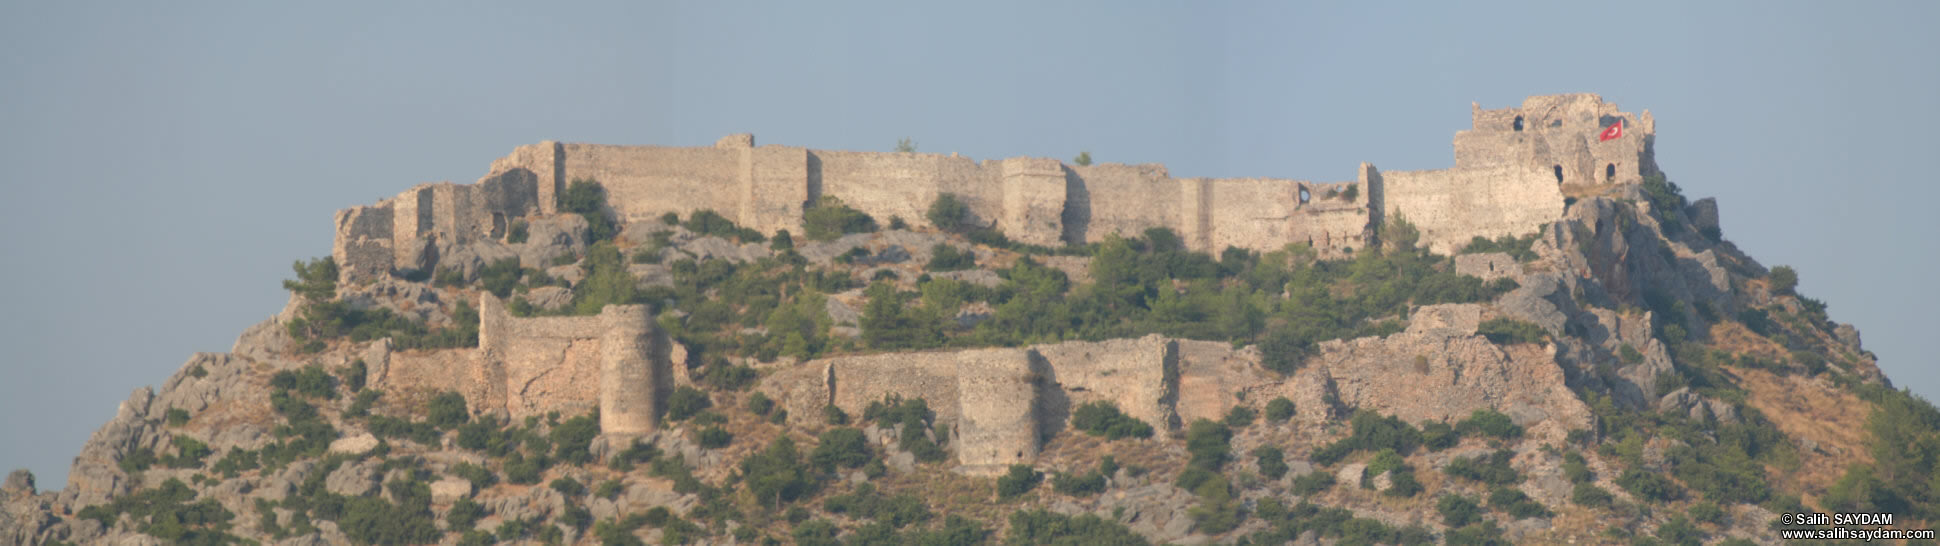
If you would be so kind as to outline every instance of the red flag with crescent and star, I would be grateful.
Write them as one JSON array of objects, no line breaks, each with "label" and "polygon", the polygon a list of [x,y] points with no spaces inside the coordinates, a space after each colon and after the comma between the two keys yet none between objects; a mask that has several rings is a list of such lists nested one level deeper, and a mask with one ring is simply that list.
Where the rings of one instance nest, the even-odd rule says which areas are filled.
[{"label": "red flag with crescent and star", "polygon": [[1622,137],[1623,129],[1623,119],[1618,119],[1617,121],[1602,131],[1599,137],[1599,141],[1606,141]]}]

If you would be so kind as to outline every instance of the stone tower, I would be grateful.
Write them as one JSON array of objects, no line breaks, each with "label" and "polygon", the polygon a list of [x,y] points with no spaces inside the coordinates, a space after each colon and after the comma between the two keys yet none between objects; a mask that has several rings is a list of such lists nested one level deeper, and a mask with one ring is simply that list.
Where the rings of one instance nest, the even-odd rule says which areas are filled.
[{"label": "stone tower", "polygon": [[[1558,184],[1639,184],[1644,176],[1658,171],[1653,157],[1654,121],[1648,110],[1639,115],[1622,112],[1593,93],[1531,96],[1521,106],[1488,111],[1472,104],[1473,127],[1458,133],[1454,140],[1456,168],[1522,167],[1538,169],[1551,174]],[[1622,121],[1622,136],[1608,140],[1599,139],[1604,130]]]}]

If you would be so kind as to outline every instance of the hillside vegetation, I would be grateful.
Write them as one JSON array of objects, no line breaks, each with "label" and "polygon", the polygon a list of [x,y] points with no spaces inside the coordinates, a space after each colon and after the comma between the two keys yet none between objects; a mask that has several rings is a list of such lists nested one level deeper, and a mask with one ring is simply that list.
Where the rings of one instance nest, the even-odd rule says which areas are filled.
[{"label": "hillside vegetation", "polygon": [[[505,259],[448,265],[414,278],[343,287],[329,257],[298,263],[284,287],[297,297],[283,315],[244,335],[234,354],[198,354],[155,394],[140,390],[83,451],[66,491],[37,493],[24,473],[9,479],[0,516],[0,543],[673,544],[1139,544],[1168,542],[1394,544],[1773,544],[1782,512],[1893,512],[1895,529],[1929,529],[1940,516],[1940,410],[1884,379],[1850,327],[1831,321],[1827,304],[1796,292],[1797,271],[1760,266],[1690,214],[1681,190],[1658,175],[1626,195],[1584,198],[1539,233],[1476,239],[1463,253],[1502,253],[1522,269],[1489,280],[1457,272],[1456,258],[1428,252],[1405,217],[1374,229],[1375,245],[1329,261],[1299,243],[1271,252],[1195,252],[1166,228],[1062,249],[1023,245],[967,220],[967,207],[947,194],[928,207],[935,230],[911,231],[901,219],[874,219],[831,199],[812,206],[801,232],[758,233],[709,210],[628,224],[610,216],[596,180],[571,184],[556,217],[520,220],[504,245],[540,245],[524,237],[559,222],[583,227],[544,264]],[[925,398],[888,396],[853,414],[835,406],[797,416],[761,380],[809,361],[838,356],[1136,338],[1153,334],[1241,348],[1240,379],[1192,376],[1180,384],[1289,386],[1224,392],[1220,414],[1152,423],[1111,402],[1073,403],[1032,462],[990,476],[956,471],[960,427]],[[368,355],[374,342],[420,359],[479,346],[479,293],[501,296],[516,317],[594,315],[611,304],[646,304],[684,356],[655,433],[638,439],[601,436],[599,412],[509,418],[452,392],[409,388]],[[1556,388],[1594,417],[1560,431],[1567,407],[1505,404],[1423,422],[1351,403],[1381,392],[1323,361],[1432,330],[1452,340],[1482,339],[1504,363],[1549,366]],[[1484,369],[1455,353],[1401,356],[1381,382],[1400,384]],[[1431,325],[1425,308],[1473,310],[1474,322]],[[1308,400],[1279,395],[1312,383],[1320,394]]]}]

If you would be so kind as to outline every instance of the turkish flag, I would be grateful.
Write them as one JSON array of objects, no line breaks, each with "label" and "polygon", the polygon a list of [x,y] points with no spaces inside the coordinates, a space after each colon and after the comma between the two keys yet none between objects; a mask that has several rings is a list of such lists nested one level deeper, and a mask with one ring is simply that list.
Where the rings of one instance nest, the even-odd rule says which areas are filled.
[{"label": "turkish flag", "polygon": [[1599,137],[1599,141],[1606,141],[1622,137],[1623,129],[1623,119],[1618,119],[1617,121],[1602,131]]}]

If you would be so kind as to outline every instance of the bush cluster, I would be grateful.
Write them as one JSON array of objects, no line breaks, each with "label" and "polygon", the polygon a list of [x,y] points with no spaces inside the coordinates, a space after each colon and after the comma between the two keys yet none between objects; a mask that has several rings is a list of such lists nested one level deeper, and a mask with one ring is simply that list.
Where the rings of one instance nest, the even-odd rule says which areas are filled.
[{"label": "bush cluster", "polygon": [[1112,401],[1095,401],[1080,406],[1072,412],[1070,420],[1071,426],[1092,436],[1101,436],[1113,440],[1125,438],[1150,438],[1154,432],[1153,426],[1121,412]]}]

